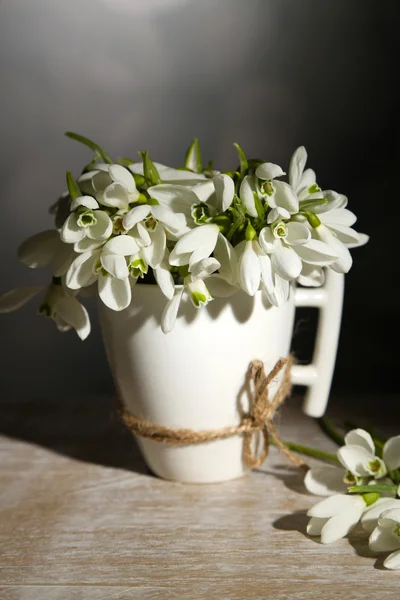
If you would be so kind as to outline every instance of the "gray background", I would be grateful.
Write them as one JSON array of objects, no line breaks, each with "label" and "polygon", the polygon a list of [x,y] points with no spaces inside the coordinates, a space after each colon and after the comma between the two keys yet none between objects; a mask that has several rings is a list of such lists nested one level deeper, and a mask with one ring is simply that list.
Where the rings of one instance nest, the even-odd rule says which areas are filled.
[{"label": "gray background", "polygon": [[[205,158],[214,157],[221,168],[229,168],[237,161],[232,143],[238,140],[248,153],[287,166],[292,150],[304,143],[321,185],[348,194],[351,208],[359,217],[358,228],[372,235],[370,245],[355,252],[355,265],[345,281],[347,289],[340,348],[334,383],[336,391],[348,389],[396,391],[397,341],[393,332],[398,319],[397,244],[396,221],[399,217],[398,150],[398,97],[394,92],[399,77],[398,16],[395,1],[343,0],[93,0],[3,0],[0,4],[1,148],[0,292],[25,283],[47,282],[47,273],[32,271],[18,264],[15,250],[24,238],[53,224],[47,210],[63,189],[66,168],[77,174],[90,157],[89,151],[62,136],[65,130],[77,131],[98,141],[113,155],[132,155],[147,147],[155,160],[179,165],[191,137],[199,136]],[[73,333],[60,335],[51,322],[35,316],[35,301],[17,313],[0,317],[1,346],[0,381],[2,395],[31,398],[58,393],[110,392],[112,385],[95,316],[92,335],[83,344]],[[309,351],[310,335],[307,321],[298,331],[297,342],[300,357]]]}]

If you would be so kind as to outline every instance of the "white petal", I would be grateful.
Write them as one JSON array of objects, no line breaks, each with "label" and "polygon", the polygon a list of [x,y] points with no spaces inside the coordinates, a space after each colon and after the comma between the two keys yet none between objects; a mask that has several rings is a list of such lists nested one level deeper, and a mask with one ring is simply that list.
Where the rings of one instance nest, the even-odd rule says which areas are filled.
[{"label": "white petal", "polygon": [[93,195],[95,194],[96,190],[93,184],[93,176],[99,171],[90,171],[82,174],[77,180],[78,185],[80,189],[84,194]]},{"label": "white petal", "polygon": [[214,251],[214,256],[220,262],[219,274],[229,283],[233,285],[236,283],[237,273],[237,258],[233,247],[223,234],[219,233],[216,245]]},{"label": "white petal", "polygon": [[127,235],[119,235],[107,242],[104,247],[105,251],[120,255],[127,256],[135,253],[137,246],[136,242],[131,236]]},{"label": "white petal", "polygon": [[261,276],[264,287],[267,293],[274,294],[274,281],[272,273],[271,258],[267,255],[259,254],[258,259],[259,257],[259,261],[261,272]]},{"label": "white petal", "polygon": [[218,297],[222,298],[229,297],[235,294],[239,289],[238,285],[233,285],[226,281],[222,276],[218,274],[214,274],[206,278],[205,282],[210,293],[212,297],[218,298]]},{"label": "white petal", "polygon": [[165,206],[175,213],[182,213],[189,217],[192,205],[198,203],[198,199],[195,193],[191,190],[182,186],[169,184],[159,184],[161,185],[152,186],[147,190],[150,196],[158,201],[161,205]]},{"label": "white petal", "polygon": [[167,249],[162,263],[158,267],[154,269],[154,274],[156,281],[160,288],[162,292],[168,299],[172,298],[175,292],[175,287],[173,278],[171,274],[168,262],[169,254]]},{"label": "white petal", "polygon": [[[190,185],[196,183],[194,182],[205,180],[206,178],[205,174],[200,174],[189,171],[179,169],[175,169],[154,161],[154,164],[160,176],[161,180],[172,184],[174,183],[182,185]],[[128,168],[134,173],[137,173],[143,175],[143,162],[131,164]]]},{"label": "white petal", "polygon": [[363,515],[361,521],[363,528],[370,534],[378,524],[378,521],[384,511],[394,508],[400,508],[400,500],[392,498],[380,498],[366,510]]},{"label": "white petal", "polygon": [[324,518],[312,517],[309,521],[307,525],[307,534],[311,536],[320,536],[323,528],[329,519]]},{"label": "white petal", "polygon": [[287,235],[285,239],[286,243],[292,246],[305,245],[311,238],[311,233],[308,227],[302,223],[294,222],[290,222],[286,224],[287,230]]},{"label": "white petal", "polygon": [[265,253],[273,253],[277,249],[280,244],[280,240],[276,239],[270,227],[265,227],[260,231],[259,238],[259,242],[262,249]]},{"label": "white petal", "polygon": [[389,439],[385,444],[383,450],[383,459],[386,465],[389,470],[395,470],[400,468],[400,435],[398,435]]},{"label": "white petal", "polygon": [[308,471],[304,479],[304,483],[307,490],[313,494],[323,496],[328,496],[339,493],[344,493],[347,491],[347,487],[343,480],[344,476],[344,470],[336,467],[325,466],[323,467],[314,467]]},{"label": "white petal", "polygon": [[135,237],[135,241],[142,247],[151,245],[151,239],[150,234],[146,227],[144,226],[142,222],[139,222],[136,227],[138,236],[139,237]]},{"label": "white petal", "polygon": [[359,233],[355,230],[349,227],[335,224],[329,226],[331,230],[336,236],[338,240],[347,246],[349,244],[357,246],[359,245],[360,239]]},{"label": "white petal", "polygon": [[328,245],[334,253],[338,256],[338,260],[331,265],[331,268],[336,271],[342,273],[347,273],[350,269],[352,265],[352,258],[350,252],[343,243],[339,241],[325,225],[321,224],[315,230],[320,240]]},{"label": "white petal", "polygon": [[74,212],[77,208],[81,206],[94,210],[99,208],[98,202],[92,197],[90,196],[81,196],[71,201],[70,210]]},{"label": "white petal", "polygon": [[256,176],[260,179],[267,180],[271,180],[281,176],[285,175],[285,173],[280,166],[273,163],[266,162],[259,165],[256,170]]},{"label": "white petal", "polygon": [[131,301],[131,288],[129,278],[123,279],[117,279],[110,276],[101,276],[99,278],[99,296],[105,305],[112,310],[117,311],[121,311],[128,307]]},{"label": "white petal", "polygon": [[155,219],[156,219],[164,225],[166,229],[174,235],[179,237],[186,233],[190,230],[187,224],[187,216],[182,213],[176,213],[166,206],[163,205],[151,206],[151,211]]},{"label": "white petal", "polygon": [[337,455],[342,465],[354,475],[362,477],[369,476],[369,472],[367,471],[366,466],[369,462],[375,458],[374,455],[363,447],[356,445],[347,445],[342,447],[337,451]]},{"label": "white petal", "polygon": [[346,445],[357,445],[362,447],[366,450],[373,455],[375,455],[375,445],[371,436],[368,432],[362,429],[353,429],[347,433],[344,439]]},{"label": "white petal", "polygon": [[[343,513],[336,515],[328,520],[328,521],[321,531],[321,542],[324,544],[332,543],[346,536],[360,520],[363,508],[362,506],[354,506],[345,509]],[[365,505],[364,501],[361,498],[361,502]]]},{"label": "white petal", "polygon": [[362,233],[358,233],[358,242],[356,243],[348,243],[347,246],[349,248],[353,248],[360,247],[368,243],[369,239],[370,239],[368,235]]},{"label": "white petal", "polygon": [[174,328],[179,308],[182,298],[184,288],[183,288],[177,292],[166,305],[163,312],[161,319],[161,328],[164,334],[170,333]]},{"label": "white petal", "polygon": [[74,297],[65,296],[58,301],[57,302],[55,307],[57,316],[63,320],[66,324],[75,329],[81,340],[86,339],[90,333],[91,327],[88,313],[85,307]]},{"label": "white petal", "polygon": [[104,240],[94,240],[90,238],[86,237],[81,240],[75,243],[74,246],[74,251],[78,253],[92,252],[104,244]]},{"label": "white petal", "polygon": [[129,207],[129,202],[133,201],[130,196],[128,190],[122,183],[118,182],[114,182],[106,187],[104,191],[97,193],[97,198],[100,204],[107,206],[116,208],[121,209],[125,209]]},{"label": "white petal", "polygon": [[350,227],[356,222],[357,218],[355,214],[348,210],[343,208],[339,208],[341,209],[336,209],[325,212],[319,215],[320,220],[325,224],[330,226],[333,225],[338,225]]},{"label": "white petal", "polygon": [[278,307],[283,305],[287,300],[289,296],[290,289],[290,285],[288,281],[282,278],[277,274],[273,274],[273,280],[274,286],[270,293],[265,286],[265,291],[268,299],[273,305]]},{"label": "white petal", "polygon": [[319,215],[321,213],[325,213],[333,210],[345,208],[348,202],[347,197],[332,190],[324,190],[322,193],[324,198],[328,201],[327,203],[319,206],[314,207],[313,211]]},{"label": "white petal", "polygon": [[289,181],[291,186],[297,191],[304,170],[307,159],[307,154],[306,150],[304,146],[300,146],[293,154],[291,158],[289,170]]},{"label": "white petal", "polygon": [[96,224],[91,226],[87,228],[87,235],[90,239],[99,240],[104,240],[109,238],[111,234],[113,229],[113,225],[111,220],[107,213],[101,210],[97,210],[94,215],[97,221]]},{"label": "white petal", "polygon": [[279,181],[275,181],[274,184],[275,190],[274,199],[277,207],[281,207],[284,208],[292,214],[299,212],[299,202],[297,196],[292,187],[288,184],[284,182]]},{"label": "white petal", "polygon": [[41,232],[25,240],[20,246],[18,250],[18,256],[20,261],[27,266],[33,268],[42,268],[48,266],[52,261],[59,246],[60,235],[58,231],[54,229]]},{"label": "white petal", "polygon": [[384,561],[384,566],[388,569],[395,570],[400,569],[400,550],[397,551],[389,555]]},{"label": "white petal", "polygon": [[271,256],[271,261],[273,269],[284,279],[290,281],[298,277],[302,269],[302,262],[300,258],[292,248],[281,243],[277,247],[276,251]]},{"label": "white petal", "polygon": [[[310,196],[308,191],[310,187],[316,183],[316,174],[312,169],[308,168],[303,173],[300,179],[298,186],[293,186],[297,193],[300,199],[302,196],[309,197]],[[320,192],[319,197],[324,197],[322,192],[321,194]]]},{"label": "white petal", "polygon": [[394,536],[391,529],[382,527],[378,525],[373,531],[370,536],[369,541],[369,545],[370,549],[376,552],[381,552],[397,550],[400,548],[400,538]]},{"label": "white petal", "polygon": [[191,191],[193,191],[201,202],[205,202],[209,201],[211,197],[215,195],[215,188],[212,178],[205,181],[197,184],[190,187]]},{"label": "white petal", "polygon": [[286,219],[290,219],[290,212],[285,209],[281,207],[279,207],[272,209],[269,213],[267,219],[267,223],[270,224],[272,223],[279,218]]},{"label": "white petal", "polygon": [[297,279],[297,282],[301,285],[308,287],[319,287],[323,285],[325,278],[324,270],[320,267],[304,263],[301,273]]},{"label": "white petal", "polygon": [[130,210],[123,218],[123,225],[124,229],[128,231],[133,228],[136,224],[146,218],[150,213],[150,205],[139,205]]},{"label": "white petal", "polygon": [[131,202],[137,200],[139,193],[137,190],[134,178],[130,171],[126,168],[120,165],[116,164],[109,165],[109,172],[114,182],[120,182],[125,186],[132,198]]},{"label": "white petal", "polygon": [[229,207],[232,203],[234,197],[235,191],[235,186],[234,182],[231,177],[225,174],[217,174],[213,179],[213,183],[214,183],[217,201],[217,207],[220,212],[225,212]]},{"label": "white petal", "polygon": [[166,236],[165,232],[163,228],[160,224],[157,224],[153,232],[149,232],[151,242],[149,246],[145,247],[142,251],[145,259],[148,264],[154,269],[159,266],[163,259],[166,247]]},{"label": "white petal", "polygon": [[129,272],[126,261],[125,257],[116,254],[103,252],[100,259],[103,267],[111,276],[120,279],[125,279],[129,276]]},{"label": "white petal", "polygon": [[254,296],[259,287],[261,279],[261,270],[258,257],[253,248],[253,243],[250,241],[246,241],[244,251],[239,260],[238,265],[239,277],[238,277],[241,288],[250,296]]},{"label": "white petal", "polygon": [[100,257],[101,251],[98,250],[93,252],[87,252],[79,255],[72,263],[66,275],[66,285],[71,289],[77,289],[91,285],[98,277],[94,270],[96,264]]},{"label": "white petal", "polygon": [[333,516],[341,514],[342,512],[354,507],[365,509],[365,503],[361,496],[357,495],[353,495],[337,494],[324,499],[317,503],[308,510],[307,515],[310,516],[322,518],[329,518]]},{"label": "white petal", "polygon": [[9,291],[4,294],[0,296],[0,313],[7,313],[12,312],[19,309],[40,292],[44,290],[44,286],[25,286],[20,288]]},{"label": "white petal", "polygon": [[97,196],[106,189],[105,188],[112,184],[112,179],[108,171],[108,165],[106,169],[98,169],[99,165],[97,165],[96,169],[93,173],[92,180],[92,186]]},{"label": "white petal", "polygon": [[219,261],[214,258],[206,258],[196,263],[195,263],[191,270],[191,274],[194,279],[203,279],[213,273],[219,269],[221,265],[220,265]]},{"label": "white petal", "polygon": [[206,258],[211,254],[215,247],[219,232],[218,226],[214,224],[207,224],[195,228],[187,233],[177,242],[170,256],[170,264],[175,264],[173,261],[175,256],[192,252],[202,249],[202,258]]},{"label": "white petal", "polygon": [[73,212],[69,216],[65,222],[61,230],[60,234],[61,240],[65,243],[74,243],[79,241],[83,239],[86,235],[85,229],[78,225],[78,215]]},{"label": "white petal", "polygon": [[326,244],[318,240],[312,239],[304,245],[296,246],[296,252],[304,262],[314,265],[323,266],[332,264],[337,258],[337,254]]},{"label": "white petal", "polygon": [[246,176],[243,180],[240,187],[239,195],[242,202],[245,207],[247,212],[250,216],[257,217],[258,215],[255,203],[254,195],[256,192],[254,176]]}]

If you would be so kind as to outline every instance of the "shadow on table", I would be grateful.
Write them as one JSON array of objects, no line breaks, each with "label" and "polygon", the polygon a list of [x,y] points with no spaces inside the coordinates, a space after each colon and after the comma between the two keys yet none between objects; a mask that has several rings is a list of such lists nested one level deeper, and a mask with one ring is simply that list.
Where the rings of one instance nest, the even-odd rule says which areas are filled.
[{"label": "shadow on table", "polygon": [[42,446],[62,455],[86,462],[133,471],[142,474],[151,474],[144,462],[134,438],[119,420],[116,410],[116,402],[111,398],[93,398],[65,399],[54,400],[32,399],[26,401],[12,400],[0,403],[0,433],[6,436]]}]

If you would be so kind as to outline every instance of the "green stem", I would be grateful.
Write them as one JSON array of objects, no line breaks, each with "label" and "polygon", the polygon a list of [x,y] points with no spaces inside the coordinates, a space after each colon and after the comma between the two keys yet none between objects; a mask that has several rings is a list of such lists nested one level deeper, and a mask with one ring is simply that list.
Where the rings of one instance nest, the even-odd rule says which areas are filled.
[{"label": "green stem", "polygon": [[[283,443],[290,449],[298,453],[314,457],[321,460],[334,462],[339,464],[339,461],[336,455],[323,451],[315,449],[302,445],[296,444],[298,443],[288,442],[284,441]],[[271,440],[271,444],[276,446],[273,440]]]},{"label": "green stem", "polygon": [[343,446],[345,443],[343,435],[339,432],[335,426],[334,426],[332,421],[326,417],[322,417],[317,420],[323,432],[331,439],[340,446]]},{"label": "green stem", "polygon": [[393,485],[383,485],[376,484],[378,485],[368,485],[352,486],[347,489],[351,493],[368,493],[372,492],[379,493],[392,493],[395,495],[397,491],[397,486]]},{"label": "green stem", "polygon": [[104,162],[109,164],[113,164],[113,161],[109,155],[97,144],[91,140],[79,134],[72,132],[65,132],[66,136],[88,147],[99,154],[104,161]]}]

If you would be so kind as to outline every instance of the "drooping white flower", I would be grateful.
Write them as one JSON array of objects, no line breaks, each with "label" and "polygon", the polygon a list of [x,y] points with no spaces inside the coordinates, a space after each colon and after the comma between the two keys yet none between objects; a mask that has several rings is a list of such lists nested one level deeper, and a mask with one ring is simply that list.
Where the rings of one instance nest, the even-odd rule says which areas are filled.
[{"label": "drooping white flower", "polygon": [[[258,166],[255,173],[256,179],[256,187],[258,194],[262,197],[268,198],[268,203],[271,208],[276,209],[283,209],[287,211],[291,214],[297,213],[299,209],[299,204],[297,196],[291,185],[276,179],[285,175],[281,167],[272,163],[263,163]],[[251,180],[250,185],[252,188]]]},{"label": "drooping white flower", "polygon": [[43,268],[51,265],[54,277],[60,277],[64,275],[68,269],[74,257],[76,256],[73,248],[61,240],[59,231],[54,229],[41,232],[30,237],[21,244],[18,250],[18,256],[20,261],[25,265],[31,268]]},{"label": "drooping white flower", "polygon": [[370,434],[362,429],[354,429],[345,435],[345,445],[338,450],[337,455],[340,461],[345,468],[352,473],[355,478],[370,478],[379,479],[383,477],[387,474],[387,469],[384,460],[376,456],[375,451],[375,445]]},{"label": "drooping white flower", "polygon": [[311,536],[320,536],[321,542],[325,544],[332,543],[346,536],[360,520],[361,517],[367,506],[362,496],[354,494],[354,495],[337,494],[324,499],[309,509],[307,513],[311,518],[307,526],[307,533]]},{"label": "drooping white flower", "polygon": [[379,519],[384,512],[390,509],[400,509],[400,499],[394,498],[384,497],[386,498],[380,498],[365,511],[362,517],[361,522],[364,530],[370,533],[377,527]]},{"label": "drooping white flower", "polygon": [[66,284],[71,289],[78,289],[92,285],[97,279],[99,295],[104,304],[113,310],[120,311],[124,309],[131,303],[131,283],[135,283],[135,279],[130,278],[130,266],[126,257],[136,254],[138,247],[133,237],[126,235],[120,235],[109,240],[102,248],[81,254],[73,261],[66,275]]},{"label": "drooping white flower", "polygon": [[262,249],[256,240],[244,240],[235,247],[238,263],[238,282],[242,290],[246,292],[249,296],[254,296],[261,284],[270,303],[276,306],[281,306],[288,299],[290,290],[289,280],[281,278],[279,274],[274,272],[271,265],[271,259]]},{"label": "drooping white flower", "polygon": [[28,286],[10,291],[0,297],[0,313],[5,313],[12,312],[19,309],[39,293],[47,291],[39,309],[39,313],[45,316],[52,318],[60,331],[66,331],[74,327],[79,337],[83,340],[90,334],[90,320],[86,309],[61,282],[53,283],[49,286]]},{"label": "drooping white flower", "polygon": [[101,205],[121,209],[129,210],[131,204],[136,202],[139,197],[139,192],[137,189],[133,175],[127,168],[117,164],[113,164],[97,163],[95,169],[81,175],[78,179],[78,185],[84,192],[94,196]]},{"label": "drooping white flower", "polygon": [[[107,212],[100,210],[98,202],[92,196],[82,196],[71,201],[71,212],[61,229],[60,236],[63,242],[69,244],[76,244],[86,238],[101,242],[109,238],[113,229],[113,224]],[[79,246],[76,251],[81,251]]]},{"label": "drooping white flower", "polygon": [[206,305],[213,299],[207,287],[205,280],[220,268],[220,264],[215,258],[204,258],[194,265],[192,271],[184,280],[183,285],[169,301],[166,305],[161,318],[161,328],[164,333],[170,333],[174,328],[180,305],[184,295],[188,295],[193,305],[197,308]]},{"label": "drooping white flower", "polygon": [[378,552],[392,552],[384,561],[384,566],[389,569],[400,569],[400,508],[392,508],[383,512],[379,518],[377,526],[372,532],[369,539],[369,545],[372,550]]},{"label": "drooping white flower", "polygon": [[151,214],[158,220],[164,224],[165,228],[168,232],[171,240],[177,240],[183,235],[191,230],[195,225],[192,214],[193,208],[198,204],[199,199],[195,193],[190,189],[183,186],[172,184],[159,184],[148,188],[147,192],[153,200],[157,201],[158,205],[151,205]]},{"label": "drooping white flower", "polygon": [[306,209],[312,201],[313,206],[320,206],[317,200],[324,200],[324,194],[316,183],[316,174],[311,168],[305,169],[305,167],[307,160],[307,153],[304,146],[301,146],[296,149],[291,158],[289,170],[289,182],[296,194],[300,203],[300,208]]},{"label": "drooping white flower", "polygon": [[270,256],[273,270],[277,273],[284,279],[290,281],[297,278],[301,273],[303,264],[301,258],[296,252],[296,247],[307,244],[311,238],[311,234],[309,230],[304,224],[296,222],[286,222],[278,220],[277,221],[262,229],[259,235],[259,240],[261,248]]}]

